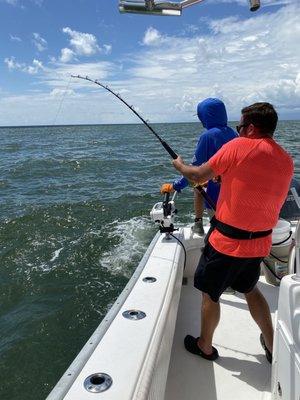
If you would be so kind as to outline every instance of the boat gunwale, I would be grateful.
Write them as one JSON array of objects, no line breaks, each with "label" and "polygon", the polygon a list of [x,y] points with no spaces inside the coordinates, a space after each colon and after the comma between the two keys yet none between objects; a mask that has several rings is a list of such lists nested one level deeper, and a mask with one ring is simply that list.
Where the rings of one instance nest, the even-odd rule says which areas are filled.
[{"label": "boat gunwale", "polygon": [[161,235],[162,234],[158,231],[150,243],[145,253],[131,277],[119,296],[117,298],[114,303],[92,335],[87,341],[76,357],[56,384],[45,400],[62,400],[66,395],[83,368],[109,328],[114,319],[119,312],[128,297],[130,293],[143,271],[152,252],[152,251]]}]

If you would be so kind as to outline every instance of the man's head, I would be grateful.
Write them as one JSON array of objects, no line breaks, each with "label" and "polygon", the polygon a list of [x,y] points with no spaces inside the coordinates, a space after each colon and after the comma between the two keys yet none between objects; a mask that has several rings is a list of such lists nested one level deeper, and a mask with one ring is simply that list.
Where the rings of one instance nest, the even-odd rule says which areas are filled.
[{"label": "man's head", "polygon": [[238,130],[241,136],[250,136],[269,137],[273,137],[273,135],[277,125],[278,117],[277,113],[274,108],[270,103],[264,102],[258,102],[260,103],[255,103],[247,107],[243,108],[241,112],[242,114]]}]

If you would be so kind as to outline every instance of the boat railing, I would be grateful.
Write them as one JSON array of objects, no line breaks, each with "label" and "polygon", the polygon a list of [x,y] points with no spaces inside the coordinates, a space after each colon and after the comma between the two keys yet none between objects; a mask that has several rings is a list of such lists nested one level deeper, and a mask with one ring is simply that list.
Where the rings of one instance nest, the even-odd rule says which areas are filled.
[{"label": "boat railing", "polygon": [[299,279],[300,281],[300,220],[299,220],[296,228],[295,237],[295,251],[296,269],[296,279]]}]

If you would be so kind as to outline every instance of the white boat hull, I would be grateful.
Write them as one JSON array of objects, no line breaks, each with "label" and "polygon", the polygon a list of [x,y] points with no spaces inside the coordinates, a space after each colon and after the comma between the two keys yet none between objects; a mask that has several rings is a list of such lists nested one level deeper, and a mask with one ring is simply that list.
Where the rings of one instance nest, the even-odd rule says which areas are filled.
[{"label": "white boat hull", "polygon": [[[242,294],[222,294],[221,307],[222,318],[214,337],[214,344],[218,349],[220,357],[216,362],[209,362],[189,353],[184,349],[183,340],[186,334],[199,335],[200,321],[201,293],[193,287],[193,276],[204,244],[203,237],[193,235],[190,228],[184,228],[175,234],[184,244],[186,251],[186,266],[184,270],[185,258],[183,247],[173,238],[167,240],[163,234],[157,234],[128,284],[104,320],[46,400],[88,400],[92,399],[117,400],[222,400],[242,399],[246,400],[271,399],[271,370],[259,341],[259,330],[251,317]],[[290,344],[278,329],[276,342],[280,349],[275,354],[275,362],[273,366],[273,387],[277,385],[279,378],[286,386],[286,376],[293,376],[293,389],[284,391],[282,399],[289,400],[300,399],[299,359],[294,357],[289,371],[285,372],[287,360],[291,363]],[[292,335],[297,336],[298,342],[293,339],[293,349],[299,356],[300,296],[300,282],[293,281],[297,289],[295,296],[291,298],[288,280],[293,278],[289,276],[284,279],[282,304],[279,308],[279,320],[288,325]],[[259,287],[267,299],[271,309],[273,318],[277,309],[279,288],[269,284],[261,277]],[[107,374],[111,379],[111,386],[100,394],[88,391],[96,388],[84,383],[96,374]],[[137,320],[131,320],[124,317],[124,312],[131,310],[133,315],[142,310],[144,318]],[[289,295],[291,300],[290,311],[286,312],[284,299]],[[94,387],[103,389],[102,380],[96,379]],[[146,283],[143,278],[155,278],[154,282]],[[281,398],[274,389],[273,399]]]}]

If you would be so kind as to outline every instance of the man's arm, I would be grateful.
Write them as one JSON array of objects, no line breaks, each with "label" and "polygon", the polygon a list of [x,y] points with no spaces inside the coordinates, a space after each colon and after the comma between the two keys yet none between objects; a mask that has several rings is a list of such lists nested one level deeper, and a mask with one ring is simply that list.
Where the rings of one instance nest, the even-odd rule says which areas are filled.
[{"label": "man's arm", "polygon": [[[207,162],[209,158],[208,154],[209,152],[208,150],[210,146],[209,143],[209,136],[205,133],[200,136],[200,137],[197,144],[194,155],[192,160],[191,165],[196,166],[202,165],[203,163]],[[173,181],[173,188],[177,191],[181,192],[180,191],[189,185],[189,183],[185,176],[180,177],[180,178]]]},{"label": "man's arm", "polygon": [[173,181],[173,188],[178,192],[179,192],[189,185],[189,183],[187,179],[183,176],[181,176],[181,177]]},{"label": "man's arm", "polygon": [[211,168],[208,162],[205,163],[200,166],[196,166],[186,165],[183,161],[181,157],[179,156],[178,158],[172,161],[175,168],[183,175],[189,180],[194,182],[197,183],[203,183],[211,179],[216,175],[212,169]]}]

